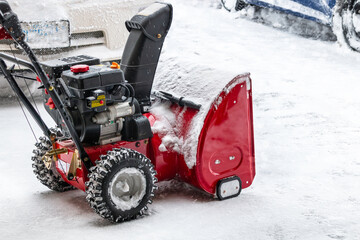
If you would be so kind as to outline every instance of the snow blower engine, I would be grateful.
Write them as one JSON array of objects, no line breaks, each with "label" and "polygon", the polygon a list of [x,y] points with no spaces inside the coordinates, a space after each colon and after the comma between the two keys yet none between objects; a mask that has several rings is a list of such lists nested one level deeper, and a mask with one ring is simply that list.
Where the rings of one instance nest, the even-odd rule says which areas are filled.
[{"label": "snow blower engine", "polygon": [[[33,160],[34,173],[43,184],[52,190],[61,191],[77,188],[86,192],[86,198],[90,205],[100,216],[115,222],[133,219],[145,212],[157,189],[156,182],[177,178],[221,199],[225,199],[238,196],[243,188],[250,186],[255,176],[251,86],[249,74],[239,75],[223,86],[222,90],[205,106],[163,91],[153,92],[152,86],[162,47],[172,21],[172,5],[164,3],[154,3],[125,23],[130,33],[120,63],[101,64],[100,59],[84,55],[53,60],[40,63],[25,40],[25,36],[17,16],[11,9],[7,1],[0,0],[0,38],[11,40],[24,51],[30,61],[23,60],[0,52],[0,67],[4,76],[21,102],[32,116],[44,134],[35,145]],[[12,62],[29,69],[36,74],[36,78],[26,77],[30,80],[37,81],[43,91],[44,107],[56,123],[56,128],[48,128],[38,112],[27,98],[15,80],[14,67],[7,68],[7,62]],[[160,124],[172,126],[181,120],[182,124],[178,124],[177,131],[172,131],[174,138],[183,140],[175,147],[169,147],[169,135],[157,129]],[[186,150],[185,143],[191,143],[190,151]],[[168,113],[156,111],[158,107],[165,109]],[[176,116],[169,120],[165,114]]]}]

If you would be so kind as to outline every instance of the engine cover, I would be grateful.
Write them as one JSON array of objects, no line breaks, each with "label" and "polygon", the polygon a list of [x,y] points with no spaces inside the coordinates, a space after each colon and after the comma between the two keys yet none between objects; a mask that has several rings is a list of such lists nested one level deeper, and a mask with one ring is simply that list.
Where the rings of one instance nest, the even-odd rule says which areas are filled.
[{"label": "engine cover", "polygon": [[[65,59],[53,60],[42,64],[47,68],[48,75],[52,76],[51,80],[64,104],[70,116],[74,126],[80,138],[82,143],[103,144],[120,140],[124,121],[123,117],[131,115],[135,113],[135,106],[131,106],[129,98],[131,94],[126,89],[124,75],[122,70],[106,65],[87,65],[87,63],[97,63],[96,59],[84,56],[78,56]],[[51,98],[45,92],[45,107],[49,113],[65,133],[67,130],[58,112],[54,110],[54,106],[51,102]],[[116,108],[116,114],[110,114],[106,121],[98,122],[94,121],[96,114],[105,115],[109,112],[113,113]],[[61,74],[58,73],[63,70]]]}]

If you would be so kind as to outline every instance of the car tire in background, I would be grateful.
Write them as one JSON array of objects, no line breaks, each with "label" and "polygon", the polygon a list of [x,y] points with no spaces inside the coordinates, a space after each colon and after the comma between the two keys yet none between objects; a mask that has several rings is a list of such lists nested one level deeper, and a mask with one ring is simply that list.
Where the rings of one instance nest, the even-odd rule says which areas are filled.
[{"label": "car tire in background", "polygon": [[246,7],[248,4],[241,0],[221,0],[221,5],[222,3],[223,8],[230,12],[233,8],[235,11],[239,11]]},{"label": "car tire in background", "polygon": [[336,35],[340,44],[343,43],[351,48],[352,50],[360,52],[360,0],[338,0],[334,11],[333,22],[333,28]]}]

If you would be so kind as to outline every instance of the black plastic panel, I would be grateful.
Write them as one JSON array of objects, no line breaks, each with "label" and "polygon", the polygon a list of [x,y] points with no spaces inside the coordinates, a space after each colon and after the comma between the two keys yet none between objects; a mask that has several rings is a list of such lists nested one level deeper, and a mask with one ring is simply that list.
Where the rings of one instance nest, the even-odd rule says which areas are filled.
[{"label": "black plastic panel", "polygon": [[51,60],[41,63],[41,65],[47,74],[52,78],[59,78],[61,75],[63,71],[69,70],[71,66],[79,64],[95,65],[100,64],[100,59],[85,55],[78,55],[80,56],[76,56],[64,58],[53,60]]}]

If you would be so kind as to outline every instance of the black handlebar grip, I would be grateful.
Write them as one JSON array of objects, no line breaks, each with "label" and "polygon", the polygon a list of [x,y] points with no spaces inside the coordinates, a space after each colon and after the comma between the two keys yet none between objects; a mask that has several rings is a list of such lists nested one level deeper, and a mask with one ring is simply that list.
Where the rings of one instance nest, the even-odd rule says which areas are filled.
[{"label": "black handlebar grip", "polygon": [[[0,13],[0,18],[4,17],[3,16],[6,12],[10,12],[11,10],[11,8],[9,4],[6,0],[0,0],[0,9],[1,15]],[[1,18],[0,20],[1,22]]]},{"label": "black handlebar grip", "polygon": [[181,97],[178,102],[179,106],[186,106],[193,109],[198,110],[200,110],[201,106],[200,104],[197,104],[193,102],[188,100],[184,100],[183,97]]},{"label": "black handlebar grip", "polygon": [[196,110],[200,110],[202,106],[201,104],[197,104],[189,100],[185,100],[184,97],[179,97],[181,98],[176,97],[169,93],[162,91],[158,91],[160,92],[154,92],[154,95],[163,99],[169,100],[169,101],[178,105],[182,107],[186,107],[185,106]]},{"label": "black handlebar grip", "polygon": [[3,27],[11,36],[15,40],[23,37],[24,35],[19,21],[17,16],[12,10],[9,4],[6,0],[0,0],[0,23]]}]

